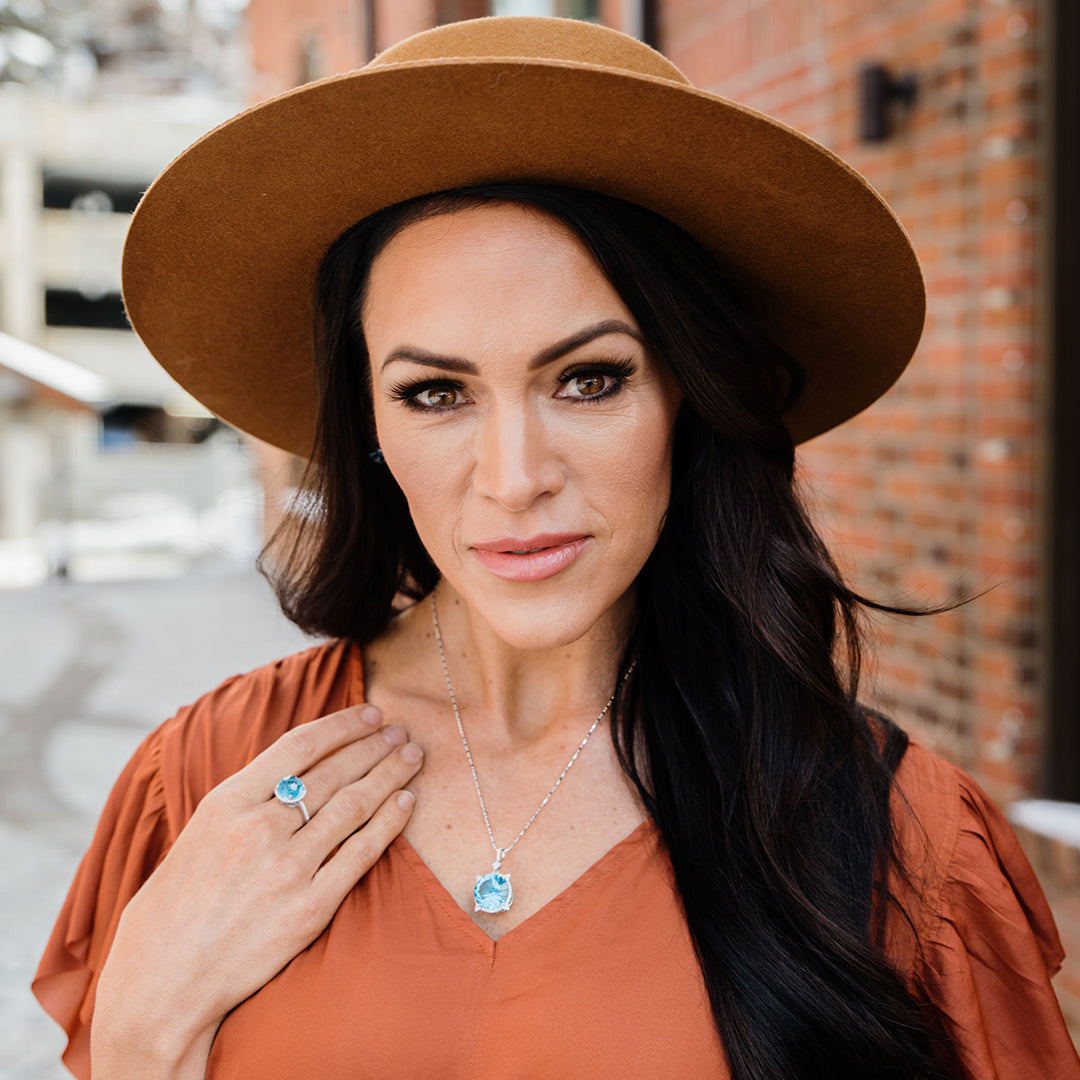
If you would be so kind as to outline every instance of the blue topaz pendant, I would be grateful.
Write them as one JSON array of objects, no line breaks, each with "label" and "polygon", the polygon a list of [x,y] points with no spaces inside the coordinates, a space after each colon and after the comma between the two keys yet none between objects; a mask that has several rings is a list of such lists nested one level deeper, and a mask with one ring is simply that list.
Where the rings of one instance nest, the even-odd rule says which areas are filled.
[{"label": "blue topaz pendant", "polygon": [[474,889],[475,910],[493,914],[509,910],[513,901],[513,894],[509,875],[502,875],[496,869],[484,875],[478,875]]}]

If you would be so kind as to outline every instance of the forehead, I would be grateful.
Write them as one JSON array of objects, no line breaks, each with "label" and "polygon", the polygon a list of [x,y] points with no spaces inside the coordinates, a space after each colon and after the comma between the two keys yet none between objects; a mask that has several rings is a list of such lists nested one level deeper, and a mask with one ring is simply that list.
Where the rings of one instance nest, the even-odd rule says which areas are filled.
[{"label": "forehead", "polygon": [[507,321],[511,315],[534,323],[552,319],[563,322],[598,316],[618,316],[632,322],[630,313],[587,249],[566,224],[534,208],[514,203],[498,203],[430,217],[406,226],[387,243],[372,264],[362,315],[368,335],[402,323],[480,329],[480,325]]}]

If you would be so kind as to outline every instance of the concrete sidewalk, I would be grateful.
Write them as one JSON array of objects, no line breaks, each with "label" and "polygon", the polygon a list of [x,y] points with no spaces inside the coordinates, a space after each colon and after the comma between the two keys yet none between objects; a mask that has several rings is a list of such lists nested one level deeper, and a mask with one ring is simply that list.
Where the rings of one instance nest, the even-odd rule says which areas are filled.
[{"label": "concrete sidewalk", "polygon": [[58,580],[33,591],[0,593],[0,864],[0,1068],[0,1080],[71,1080],[59,1060],[65,1036],[31,997],[28,984],[113,779],[144,735],[174,711],[228,677],[312,643],[282,617],[268,585],[252,570],[223,564],[170,580],[87,586]]}]

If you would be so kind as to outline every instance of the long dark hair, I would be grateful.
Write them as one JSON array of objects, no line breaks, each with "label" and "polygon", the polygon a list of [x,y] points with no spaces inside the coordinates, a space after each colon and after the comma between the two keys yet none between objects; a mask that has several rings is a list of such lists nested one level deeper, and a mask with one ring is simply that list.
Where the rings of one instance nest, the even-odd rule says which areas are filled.
[{"label": "long dark hair", "polygon": [[359,319],[369,267],[387,240],[413,220],[495,201],[523,203],[563,221],[581,239],[635,318],[652,353],[667,366],[684,395],[676,427],[671,500],[659,541],[638,579],[636,620],[621,666],[637,661],[616,702],[612,732],[619,758],[665,841],[719,1031],[735,1080],[789,1080],[818,1077],[929,1080],[950,1075],[949,1052],[933,1039],[934,1016],[883,954],[883,910],[897,905],[886,884],[901,867],[889,812],[893,775],[908,743],[901,730],[858,704],[860,597],[846,586],[797,497],[793,445],[781,416],[802,385],[801,368],[746,315],[715,259],[684,231],[649,210],[597,193],[545,185],[491,184],[422,197],[378,212],[347,231],[329,250],[319,275],[316,339],[321,396],[317,442],[304,482],[308,512],[287,536],[289,556],[271,572],[285,614],[307,631],[369,642],[385,629],[399,597],[419,599],[436,585],[438,572],[418,539],[402,493],[385,467],[368,460],[374,445],[368,360]]}]

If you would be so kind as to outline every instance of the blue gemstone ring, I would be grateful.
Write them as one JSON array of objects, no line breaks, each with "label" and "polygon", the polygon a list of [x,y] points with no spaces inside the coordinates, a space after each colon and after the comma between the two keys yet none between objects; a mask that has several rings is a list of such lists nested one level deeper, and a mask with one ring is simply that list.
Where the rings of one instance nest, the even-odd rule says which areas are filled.
[{"label": "blue gemstone ring", "polygon": [[274,795],[276,799],[285,805],[298,807],[303,814],[305,823],[309,821],[310,817],[303,800],[307,792],[305,784],[297,777],[291,775],[283,778],[277,783],[274,789]]}]

